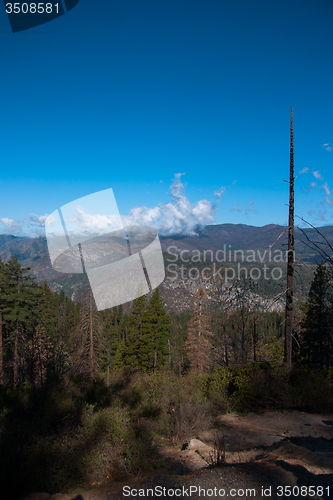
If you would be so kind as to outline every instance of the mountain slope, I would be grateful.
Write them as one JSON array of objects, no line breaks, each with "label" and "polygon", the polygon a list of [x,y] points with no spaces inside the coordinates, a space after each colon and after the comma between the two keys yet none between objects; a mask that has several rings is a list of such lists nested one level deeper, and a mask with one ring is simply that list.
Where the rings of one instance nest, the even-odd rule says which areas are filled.
[{"label": "mountain slope", "polygon": [[[275,225],[269,225],[262,227],[257,227],[240,224],[223,224],[205,227],[197,236],[186,236],[160,237],[165,261],[166,277],[161,287],[161,291],[170,310],[180,311],[192,306],[193,302],[193,295],[199,285],[199,281],[191,278],[189,274],[190,267],[196,266],[201,272],[204,267],[212,264],[211,257],[220,264],[224,252],[240,250],[245,256],[247,251],[260,252],[259,261],[265,250],[274,244],[273,249],[279,249],[285,254],[286,250],[287,236],[286,227]],[[63,274],[53,270],[48,253],[46,238],[42,237],[34,239],[18,237],[7,235],[0,235],[0,256],[5,263],[14,255],[24,267],[30,267],[30,273],[39,282],[46,280],[55,291],[64,290],[67,296],[78,300],[85,297],[90,285],[85,274]],[[295,235],[296,257],[302,261],[314,264],[322,260],[318,252],[310,248],[301,241],[307,240],[301,230],[295,229]],[[279,281],[259,281],[261,295],[268,296],[283,292],[285,281],[283,268],[283,275]],[[208,250],[208,263],[194,265],[190,260],[191,256],[198,255]],[[333,225],[319,229],[333,247]],[[320,241],[319,236],[313,228],[306,231],[309,238],[314,241]],[[306,276],[303,296],[307,292],[312,272]],[[182,275],[179,266],[183,265],[182,256],[191,262],[185,264],[186,271]],[[237,261],[242,261],[242,253],[238,252]],[[170,273],[170,269],[177,269],[177,273]],[[231,261],[235,261],[231,252]],[[175,266],[169,266],[176,261]]]}]

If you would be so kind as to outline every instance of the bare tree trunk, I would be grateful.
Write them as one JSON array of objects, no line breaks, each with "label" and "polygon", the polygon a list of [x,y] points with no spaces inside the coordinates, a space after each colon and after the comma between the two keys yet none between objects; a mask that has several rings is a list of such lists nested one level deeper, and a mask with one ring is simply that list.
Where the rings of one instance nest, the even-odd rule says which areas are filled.
[{"label": "bare tree trunk", "polygon": [[3,345],[2,326],[2,315],[0,311],[0,385],[3,385],[4,376],[3,369]]},{"label": "bare tree trunk", "polygon": [[43,363],[41,349],[42,351],[42,347],[40,344],[38,347],[39,360],[40,376],[40,382],[42,388],[43,382]]},{"label": "bare tree trunk", "polygon": [[90,291],[90,307],[89,311],[90,315],[90,351],[89,355],[90,361],[90,375],[92,379],[94,375],[93,350],[93,326],[92,307],[92,292]]},{"label": "bare tree trunk", "polygon": [[154,364],[153,371],[155,372],[157,364],[157,349],[155,349],[154,354]]},{"label": "bare tree trunk", "polygon": [[168,356],[169,366],[171,366],[171,357],[170,352],[171,348],[170,344],[170,340],[168,338]]},{"label": "bare tree trunk", "polygon": [[253,358],[255,363],[256,361],[256,350],[257,340],[256,323],[256,318],[254,314],[253,316],[253,351]]},{"label": "bare tree trunk", "polygon": [[18,320],[16,323],[15,333],[14,344],[14,364],[13,381],[15,387],[17,385],[18,377],[18,343],[19,333],[19,329]]},{"label": "bare tree trunk", "polygon": [[286,311],[285,334],[285,342],[284,361],[287,366],[291,367],[292,361],[292,339],[293,317],[293,285],[294,263],[294,163],[293,140],[293,108],[291,108],[291,125],[290,148],[290,175],[289,214],[288,246],[287,282],[286,299]]},{"label": "bare tree trunk", "polygon": [[[15,334],[14,345],[14,361],[13,380],[14,386],[16,386],[18,381],[18,349],[19,329],[19,324],[17,319],[16,324]],[[18,294],[20,293],[19,284],[18,282]]]}]

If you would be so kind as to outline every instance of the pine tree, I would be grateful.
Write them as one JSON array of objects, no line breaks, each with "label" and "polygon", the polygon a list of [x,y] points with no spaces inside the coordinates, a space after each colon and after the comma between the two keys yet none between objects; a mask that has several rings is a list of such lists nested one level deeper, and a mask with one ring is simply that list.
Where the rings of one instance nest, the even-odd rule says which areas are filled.
[{"label": "pine tree", "polygon": [[24,347],[24,334],[28,332],[32,332],[34,324],[36,323],[36,318],[33,313],[37,308],[39,290],[34,278],[26,275],[30,268],[23,268],[14,255],[4,266],[2,271],[3,281],[3,292],[2,296],[3,304],[3,318],[11,330],[13,347],[13,382],[15,386],[18,382],[19,370],[20,348]]},{"label": "pine tree", "polygon": [[158,288],[156,288],[151,297],[146,310],[142,318],[142,338],[140,350],[140,368],[144,371],[153,372],[159,367],[167,364],[169,357],[168,339],[170,342],[171,318],[166,312],[163,300],[161,296]]},{"label": "pine tree", "polygon": [[46,281],[45,281],[39,286],[40,294],[38,304],[38,312],[39,322],[44,328],[53,343],[56,339],[57,327],[57,307],[55,298],[53,293],[50,289]]},{"label": "pine tree", "polygon": [[128,319],[127,335],[125,340],[121,342],[115,360],[115,366],[120,367],[131,366],[137,368],[141,368],[142,342],[142,338],[143,334],[142,329],[142,324],[143,316],[147,308],[146,297],[143,295],[133,301],[131,313],[129,314]]},{"label": "pine tree", "polygon": [[196,303],[193,315],[188,326],[188,336],[186,344],[191,367],[195,370],[202,371],[209,371],[213,364],[214,360],[214,353],[212,343],[213,335],[210,328],[210,321],[208,317],[204,312],[203,301],[205,293],[202,287],[199,287],[196,294]]},{"label": "pine tree", "polygon": [[122,339],[125,340],[125,336],[127,320],[127,314],[123,314],[122,307],[115,307],[111,310],[107,310],[103,312],[103,329],[104,335],[103,352],[100,358],[100,363],[101,367],[106,374],[107,386],[109,383],[110,368],[116,363],[117,365],[116,354],[119,349]]},{"label": "pine tree", "polygon": [[332,364],[332,339],[333,299],[330,273],[322,261],[318,266],[313,279],[306,304],[302,308],[306,315],[301,323],[302,329],[299,336],[300,348],[300,361],[306,364],[311,368],[328,369]]}]

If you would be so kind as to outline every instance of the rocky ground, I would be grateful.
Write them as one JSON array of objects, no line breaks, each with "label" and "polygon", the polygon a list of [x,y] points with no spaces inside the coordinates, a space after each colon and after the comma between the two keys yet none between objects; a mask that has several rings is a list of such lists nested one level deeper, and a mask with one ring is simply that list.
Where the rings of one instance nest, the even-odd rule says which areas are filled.
[{"label": "rocky ground", "polygon": [[215,429],[204,431],[195,436],[190,436],[187,442],[180,445],[171,445],[167,442],[161,443],[161,454],[164,459],[165,467],[159,473],[142,478],[133,478],[126,483],[114,482],[100,486],[89,491],[64,495],[50,495],[38,493],[29,496],[26,500],[98,500],[122,498],[122,489],[124,485],[162,484],[164,480],[168,484],[178,482],[184,484],[190,481],[206,485],[208,479],[212,485],[212,470],[208,466],[216,461],[216,440],[220,443],[218,448],[226,464],[219,469],[220,483],[215,472],[215,483],[226,485],[244,485],[261,484],[265,486],[276,484],[291,486],[311,485],[331,488],[329,494],[324,493],[323,498],[333,498],[333,415],[310,414],[298,412],[278,412],[274,411],[261,414],[250,414],[246,416],[240,416],[233,412],[219,417]]},{"label": "rocky ground", "polygon": [[333,470],[333,415],[326,415],[310,414],[298,412],[278,412],[274,411],[261,414],[250,414],[246,416],[240,416],[234,413],[219,416],[217,429],[202,432],[197,435],[198,439],[191,439],[183,451],[173,449],[169,446],[164,448],[161,452],[167,457],[176,459],[185,468],[192,471],[205,466],[213,461],[214,440],[218,439],[221,443],[221,449],[225,449],[225,463],[244,463],[256,461],[270,461],[282,459],[292,465],[301,465],[314,474],[331,474]]}]

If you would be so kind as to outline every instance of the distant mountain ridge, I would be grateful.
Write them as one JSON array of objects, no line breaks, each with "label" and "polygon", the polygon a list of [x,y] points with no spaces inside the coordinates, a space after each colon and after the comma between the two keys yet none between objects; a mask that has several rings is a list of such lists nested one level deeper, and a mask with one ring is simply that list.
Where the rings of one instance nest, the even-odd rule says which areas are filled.
[{"label": "distant mountain ridge", "polygon": [[[201,252],[205,250],[210,250],[215,253],[219,250],[257,250],[264,251],[274,244],[273,249],[281,249],[284,253],[287,248],[287,227],[272,224],[261,227],[251,226],[243,224],[220,224],[207,226],[195,236],[182,235],[160,236],[161,245],[164,252],[168,252],[169,248],[174,253],[186,250],[190,252],[195,250]],[[26,267],[31,267],[31,273],[40,281],[59,277],[60,273],[53,270],[48,253],[46,237],[30,238],[2,234],[0,238],[0,256],[5,263],[13,254],[17,257],[20,263]],[[319,263],[321,259],[319,252],[309,248],[305,243],[306,239],[300,229],[295,228],[295,242],[296,256],[305,262]],[[325,226],[318,229],[333,247],[333,226]],[[308,237],[313,241],[321,240],[314,228],[306,229]]]},{"label": "distant mountain ridge", "polygon": [[[222,224],[206,226],[197,236],[182,236],[160,237],[163,249],[166,251],[171,246],[175,246],[180,250],[189,250],[196,249],[202,251],[209,249],[215,252],[221,249],[226,245],[233,250],[258,250],[262,251],[274,244],[274,249],[280,248],[285,252],[287,249],[287,227],[278,225],[271,224],[261,227],[251,226],[243,224]],[[321,260],[319,253],[311,249],[305,244],[306,240],[303,231],[305,231],[309,238],[313,241],[319,241],[320,237],[315,229],[311,228],[302,229],[295,227],[295,251],[297,256],[302,260],[310,262],[315,262],[319,259]],[[318,229],[331,245],[333,249],[333,226],[325,226]]]},{"label": "distant mountain ridge", "polygon": [[[208,226],[198,232],[197,236],[178,235],[170,236],[160,236],[161,245],[164,253],[164,258],[168,260],[168,253],[176,254],[186,250],[190,253],[195,251],[202,252],[209,250],[216,255],[216,251],[231,250],[254,250],[262,253],[274,244],[273,249],[287,250],[287,227],[272,224],[261,227],[251,226],[243,224],[221,224]],[[14,255],[24,267],[30,267],[30,273],[39,282],[46,280],[53,289],[58,291],[62,288],[68,296],[75,300],[84,297],[89,286],[86,275],[78,274],[65,274],[59,273],[52,268],[48,252],[46,237],[30,238],[7,235],[0,235],[0,256],[5,263]],[[322,260],[319,252],[310,248],[301,241],[306,240],[301,230],[295,228],[295,241],[296,255],[300,260],[314,264]],[[165,290],[165,299],[170,309],[174,309],[172,302],[175,298],[176,288],[170,289],[166,280],[161,286],[161,291]],[[333,226],[326,226],[319,229],[333,248]],[[315,229],[306,229],[308,237],[313,241],[319,241],[319,236]],[[195,293],[195,283],[190,282],[190,291],[186,301],[186,308],[191,305],[190,295]],[[185,300],[185,294],[182,298],[184,281],[179,278],[179,294],[178,301]],[[176,310],[183,310],[182,305]]]}]

